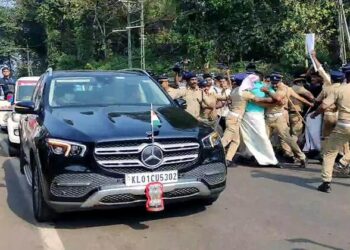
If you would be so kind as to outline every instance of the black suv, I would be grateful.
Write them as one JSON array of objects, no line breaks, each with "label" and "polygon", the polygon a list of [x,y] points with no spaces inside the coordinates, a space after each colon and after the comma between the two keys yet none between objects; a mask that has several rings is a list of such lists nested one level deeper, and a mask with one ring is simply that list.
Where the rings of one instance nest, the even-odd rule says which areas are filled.
[{"label": "black suv", "polygon": [[[218,135],[209,127],[200,123],[182,109],[186,106],[183,100],[172,100],[168,95],[146,72],[139,70],[128,70],[109,72],[65,71],[56,71],[48,70],[40,79],[33,93],[32,101],[16,103],[15,112],[23,114],[20,123],[20,162],[21,170],[32,187],[33,207],[36,219],[40,221],[50,220],[57,212],[91,209],[124,207],[144,205],[148,208],[161,207],[172,201],[182,201],[190,199],[198,199],[207,204],[214,202],[225,188],[227,168],[225,164],[224,151]],[[151,185],[155,184],[156,190]]]}]

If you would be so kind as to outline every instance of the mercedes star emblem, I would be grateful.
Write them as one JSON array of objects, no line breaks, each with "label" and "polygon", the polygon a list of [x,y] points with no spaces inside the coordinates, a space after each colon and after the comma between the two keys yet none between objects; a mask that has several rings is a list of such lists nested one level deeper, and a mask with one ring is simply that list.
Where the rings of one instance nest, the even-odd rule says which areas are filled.
[{"label": "mercedes star emblem", "polygon": [[151,145],[144,148],[141,155],[141,159],[145,166],[149,168],[153,169],[161,165],[161,164],[163,160],[163,153],[160,147],[153,145]]}]

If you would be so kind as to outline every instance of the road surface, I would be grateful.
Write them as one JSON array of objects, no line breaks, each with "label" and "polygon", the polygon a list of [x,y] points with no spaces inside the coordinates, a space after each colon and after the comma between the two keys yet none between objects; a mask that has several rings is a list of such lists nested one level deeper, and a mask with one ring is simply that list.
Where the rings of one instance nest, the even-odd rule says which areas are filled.
[{"label": "road surface", "polygon": [[47,250],[107,250],[140,249],[144,250],[173,249],[236,249],[244,250],[257,249],[291,249],[295,250],[306,249],[350,249],[350,179],[335,179],[331,195],[314,191],[319,183],[320,165],[313,165],[306,169],[301,169],[291,166],[285,169],[257,168],[238,166],[229,169],[227,187],[218,201],[213,206],[205,207],[192,203],[185,203],[167,208],[165,212],[154,214],[147,213],[141,208],[68,214],[63,216],[57,221],[50,224],[37,224],[32,215],[30,190],[20,172],[18,159],[8,157],[6,134],[0,134],[0,221],[0,250],[30,250],[42,249]]}]

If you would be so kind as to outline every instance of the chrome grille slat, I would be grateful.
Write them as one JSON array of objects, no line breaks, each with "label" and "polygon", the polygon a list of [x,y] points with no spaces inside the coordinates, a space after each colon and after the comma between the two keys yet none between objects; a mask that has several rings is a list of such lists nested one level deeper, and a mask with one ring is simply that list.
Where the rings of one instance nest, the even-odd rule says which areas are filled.
[{"label": "chrome grille slat", "polygon": [[[119,168],[143,169],[148,170],[147,166],[141,161],[141,154],[145,148],[151,145],[144,140],[140,140],[136,141],[128,141],[124,142],[122,141],[116,142],[100,143],[96,145],[94,152],[95,159],[98,164],[107,169],[119,173],[126,173],[125,170],[116,171]],[[173,169],[177,169],[178,164],[194,165],[197,161],[199,156],[199,149],[200,145],[192,139],[173,139],[163,139],[155,142],[154,145],[161,149],[164,157],[161,164],[156,169],[160,168],[163,166],[169,166],[173,165]]]},{"label": "chrome grille slat", "polygon": [[[115,155],[132,154],[136,154],[142,152],[143,149],[149,145],[150,144],[144,143],[142,143],[142,144],[138,146],[116,147],[111,147],[107,148],[105,147],[101,148],[99,147],[95,148],[95,154],[98,155]],[[197,143],[172,144],[166,144],[154,143],[154,145],[158,146],[165,152],[183,151],[186,150],[194,150],[199,148],[199,144]]]},{"label": "chrome grille slat", "polygon": [[[97,161],[99,164],[104,166],[105,167],[138,167],[143,166],[142,162],[140,160],[134,159],[136,160],[103,160]],[[195,154],[191,155],[178,156],[170,157],[164,157],[163,161],[161,165],[166,165],[182,163],[190,162],[195,160],[198,158],[198,154]]]}]

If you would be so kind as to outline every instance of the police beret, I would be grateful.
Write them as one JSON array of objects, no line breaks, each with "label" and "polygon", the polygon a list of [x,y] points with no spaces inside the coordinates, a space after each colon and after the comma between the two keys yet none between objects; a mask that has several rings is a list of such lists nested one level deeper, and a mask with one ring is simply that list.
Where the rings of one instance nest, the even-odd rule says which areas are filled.
[{"label": "police beret", "polygon": [[343,72],[334,70],[332,70],[331,69],[330,74],[332,81],[337,82],[342,82],[344,80],[345,76]]},{"label": "police beret", "polygon": [[277,82],[281,81],[283,77],[280,73],[275,72],[270,75],[270,80],[273,82]]},{"label": "police beret", "polygon": [[222,75],[218,75],[214,78],[219,81],[225,78],[224,77],[223,75]]},{"label": "police beret", "polygon": [[345,73],[350,73],[350,63],[347,64],[342,67],[342,71]]},{"label": "police beret", "polygon": [[195,73],[191,72],[184,72],[183,77],[183,79],[188,80],[190,80],[192,78],[198,77],[197,76]]},{"label": "police beret", "polygon": [[163,74],[164,75],[160,75],[158,78],[158,81],[167,80],[169,80],[167,75]]},{"label": "police beret", "polygon": [[203,88],[209,86],[209,85],[208,81],[204,80],[201,80],[201,82],[200,80],[198,84],[199,88]]}]

